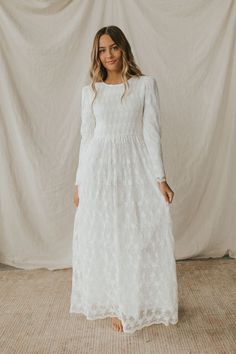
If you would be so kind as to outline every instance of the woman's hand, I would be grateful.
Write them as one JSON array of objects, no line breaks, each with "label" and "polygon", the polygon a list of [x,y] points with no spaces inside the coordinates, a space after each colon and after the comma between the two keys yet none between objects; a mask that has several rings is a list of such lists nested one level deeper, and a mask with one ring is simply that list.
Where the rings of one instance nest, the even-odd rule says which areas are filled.
[{"label": "woman's hand", "polygon": [[159,188],[165,199],[168,203],[171,203],[173,199],[174,195],[174,193],[167,183],[168,182],[164,181],[162,182],[158,182],[159,186]]},{"label": "woman's hand", "polygon": [[78,186],[76,186],[76,190],[75,190],[73,198],[74,206],[77,207],[78,207],[79,203],[79,195]]}]

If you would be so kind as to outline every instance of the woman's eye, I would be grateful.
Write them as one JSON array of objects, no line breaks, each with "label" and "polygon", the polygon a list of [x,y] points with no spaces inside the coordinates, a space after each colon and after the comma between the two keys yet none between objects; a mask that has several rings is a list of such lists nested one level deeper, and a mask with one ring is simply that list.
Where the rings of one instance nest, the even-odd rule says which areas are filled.
[{"label": "woman's eye", "polygon": [[[104,50],[106,49],[103,49],[99,50],[99,53],[106,51]],[[113,46],[112,49],[118,49],[118,46]]]}]

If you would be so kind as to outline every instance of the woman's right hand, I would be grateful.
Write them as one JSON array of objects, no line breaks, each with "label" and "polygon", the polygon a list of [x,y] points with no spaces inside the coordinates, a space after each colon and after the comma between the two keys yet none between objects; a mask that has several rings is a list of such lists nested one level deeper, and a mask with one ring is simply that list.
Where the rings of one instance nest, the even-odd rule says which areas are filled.
[{"label": "woman's right hand", "polygon": [[76,186],[76,190],[75,190],[73,198],[74,206],[77,208],[79,204],[79,195],[78,186]]}]

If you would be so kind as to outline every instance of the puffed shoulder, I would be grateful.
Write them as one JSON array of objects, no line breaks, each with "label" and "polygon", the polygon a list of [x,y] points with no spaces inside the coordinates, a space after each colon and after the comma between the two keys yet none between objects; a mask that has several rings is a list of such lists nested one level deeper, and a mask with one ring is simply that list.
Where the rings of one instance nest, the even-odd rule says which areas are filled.
[{"label": "puffed shoulder", "polygon": [[82,93],[82,97],[87,97],[91,98],[93,94],[93,92],[92,88],[90,84],[85,85],[83,86],[81,91]]},{"label": "puffed shoulder", "polygon": [[90,88],[90,86],[88,83],[86,86],[85,84],[82,88],[82,92],[83,90],[84,92]]},{"label": "puffed shoulder", "polygon": [[145,80],[145,84],[150,88],[153,88],[157,86],[157,81],[155,77],[151,75],[146,75],[144,76]]},{"label": "puffed shoulder", "polygon": [[157,98],[157,96],[159,101],[159,90],[157,81],[155,77],[150,75],[146,75],[144,82],[145,81],[144,85],[146,94],[146,96],[148,100],[155,97]]}]

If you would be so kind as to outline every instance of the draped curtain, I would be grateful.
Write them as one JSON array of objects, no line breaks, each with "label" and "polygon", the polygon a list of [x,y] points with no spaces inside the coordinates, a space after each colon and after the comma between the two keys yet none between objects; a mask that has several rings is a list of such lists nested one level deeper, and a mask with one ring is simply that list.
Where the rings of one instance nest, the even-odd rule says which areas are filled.
[{"label": "draped curtain", "polygon": [[95,33],[103,26],[115,25],[121,28],[129,41],[136,61],[144,74],[152,75],[157,79],[160,95],[163,155],[168,183],[175,194],[170,209],[172,214],[176,259],[230,256],[236,258],[235,218],[236,202],[235,182],[236,178],[235,154],[236,148],[236,0],[75,0],[2,0],[0,4],[0,181],[0,262],[25,269],[40,268],[57,269],[71,267],[73,222],[75,213],[73,198],[75,175],[79,157],[81,90],[82,86],[89,83],[90,54]]}]

